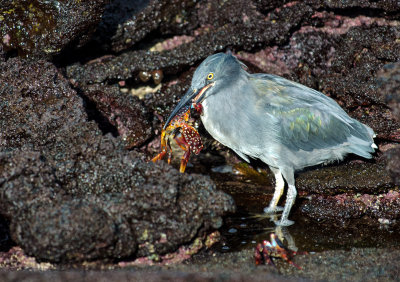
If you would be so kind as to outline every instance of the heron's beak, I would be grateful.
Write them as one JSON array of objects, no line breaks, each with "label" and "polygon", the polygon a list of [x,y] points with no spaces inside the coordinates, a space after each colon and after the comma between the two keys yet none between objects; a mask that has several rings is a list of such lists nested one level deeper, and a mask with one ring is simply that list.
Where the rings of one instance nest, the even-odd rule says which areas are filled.
[{"label": "heron's beak", "polygon": [[178,113],[181,109],[189,104],[196,104],[201,102],[204,98],[204,97],[206,90],[213,86],[216,83],[212,83],[208,84],[199,90],[190,88],[181,99],[180,101],[171,113],[165,123],[163,129],[164,129],[164,131],[171,121]]}]

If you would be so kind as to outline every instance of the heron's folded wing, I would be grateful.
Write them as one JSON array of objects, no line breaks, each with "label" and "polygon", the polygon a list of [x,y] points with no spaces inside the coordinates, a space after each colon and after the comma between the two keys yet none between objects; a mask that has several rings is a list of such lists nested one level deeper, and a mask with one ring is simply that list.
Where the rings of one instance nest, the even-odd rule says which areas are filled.
[{"label": "heron's folded wing", "polygon": [[330,148],[344,143],[353,133],[353,124],[358,122],[349,117],[339,105],[332,99],[317,91],[302,85],[277,76],[271,75],[261,74],[252,76],[252,83],[259,96],[254,110],[260,113],[264,111],[264,116],[266,120],[272,120],[269,136],[276,139],[275,141],[285,145],[292,149],[310,151],[314,149],[319,149]]}]

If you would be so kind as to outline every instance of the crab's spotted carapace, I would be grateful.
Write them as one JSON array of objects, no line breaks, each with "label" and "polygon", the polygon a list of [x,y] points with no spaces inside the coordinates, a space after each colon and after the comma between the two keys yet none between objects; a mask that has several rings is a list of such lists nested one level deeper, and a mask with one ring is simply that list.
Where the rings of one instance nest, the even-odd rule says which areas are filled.
[{"label": "crab's spotted carapace", "polygon": [[170,139],[173,139],[185,152],[181,160],[180,171],[182,174],[185,170],[191,153],[192,152],[197,155],[202,150],[203,146],[200,135],[194,127],[189,123],[190,117],[190,113],[191,107],[189,105],[182,108],[162,131],[161,134],[161,152],[151,160],[154,162],[161,160],[167,153],[168,157],[168,163],[170,163],[172,156],[172,150],[170,144]]}]

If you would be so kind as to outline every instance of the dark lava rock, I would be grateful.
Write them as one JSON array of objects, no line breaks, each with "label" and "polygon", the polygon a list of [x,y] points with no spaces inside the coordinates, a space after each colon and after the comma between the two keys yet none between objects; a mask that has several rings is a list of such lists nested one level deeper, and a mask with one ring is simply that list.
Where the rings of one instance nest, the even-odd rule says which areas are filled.
[{"label": "dark lava rock", "polygon": [[375,224],[389,224],[396,223],[400,218],[400,196],[399,192],[390,191],[389,193],[378,195],[357,195],[344,193],[339,195],[331,196],[314,195],[301,205],[301,212],[318,221],[325,221],[329,224],[344,222],[348,220],[361,219],[363,216],[367,216],[372,219],[376,220]]},{"label": "dark lava rock", "polygon": [[61,75],[55,66],[50,63],[43,61],[31,62],[13,58],[5,62],[0,64],[0,125],[2,129],[0,133],[0,149],[3,151],[12,150],[23,146],[35,149],[41,148],[57,142],[58,132],[68,127],[72,128],[76,126],[87,119],[82,101],[69,86],[66,79]]},{"label": "dark lava rock", "polygon": [[80,45],[88,41],[92,32],[101,18],[106,2],[105,0],[97,1],[44,1],[40,0],[32,1],[18,1],[7,0],[1,1],[0,10],[0,37],[2,40],[0,42],[4,47],[6,51],[13,50],[17,50],[19,55],[31,57],[47,57],[59,53],[62,49],[68,45]]},{"label": "dark lava rock", "polygon": [[0,252],[3,252],[9,249],[12,245],[9,229],[9,222],[7,222],[1,215],[0,218]]},{"label": "dark lava rock", "polygon": [[[394,63],[392,64],[385,65],[383,69],[379,72],[378,81],[380,87],[379,90],[389,106],[395,119],[400,120],[400,63]],[[388,161],[387,168],[393,180],[397,185],[400,184],[400,147],[396,147],[398,148],[393,148],[387,151],[385,155]],[[400,138],[400,129],[393,133]]]},{"label": "dark lava rock", "polygon": [[199,35],[191,42],[183,44],[171,50],[167,50],[162,52],[152,52],[144,50],[125,52],[118,56],[110,58],[101,62],[93,63],[82,65],[77,64],[67,67],[67,76],[82,84],[90,84],[130,78],[141,70],[153,70],[162,69],[165,74],[174,74],[186,67],[191,66],[215,52],[223,50],[228,47],[234,47],[243,48],[249,50],[262,45],[276,43],[281,44],[289,38],[290,31],[311,15],[311,10],[309,6],[299,3],[289,6],[275,12],[270,16],[274,19],[266,19],[264,15],[260,14],[254,9],[245,9],[250,14],[242,15],[242,10],[227,10],[233,14],[244,18],[235,25],[223,25],[217,28],[205,32]]},{"label": "dark lava rock", "polygon": [[[205,177],[184,175],[166,164],[156,165],[146,163],[134,152],[127,153],[120,147],[105,146],[100,140],[98,145],[88,148],[90,154],[85,156],[83,151],[77,159],[50,160],[51,155],[43,152],[50,161],[35,159],[26,162],[26,152],[19,154],[13,153],[6,162],[7,166],[1,171],[0,202],[5,211],[1,211],[10,217],[12,238],[29,254],[38,258],[58,262],[78,261],[92,259],[110,259],[131,256],[144,256],[164,254],[176,250],[178,246],[189,242],[211,228],[219,228],[222,223],[221,215],[234,210],[232,199],[224,193],[217,191],[211,181]],[[113,143],[114,138],[110,137],[109,142]],[[76,165],[71,167],[70,161]]]},{"label": "dark lava rock", "polygon": [[[163,83],[160,89],[154,93],[150,93],[144,97],[144,101],[145,106],[158,114],[165,120],[176,105],[179,101],[184,93],[189,89],[191,81],[195,68],[191,68],[190,70],[182,73],[174,83]],[[161,127],[160,123],[157,123],[158,128],[162,128]]]},{"label": "dark lava rock", "polygon": [[299,193],[303,195],[317,194],[330,195],[335,195],[343,193],[369,193],[374,194],[387,192],[394,187],[389,175],[385,169],[385,163],[371,164],[373,163],[351,163],[327,167],[313,167],[313,168],[300,173],[296,179],[296,182]]},{"label": "dark lava rock", "polygon": [[0,62],[6,61],[5,60],[5,53],[4,48],[1,44],[0,47]]},{"label": "dark lava rock", "polygon": [[157,255],[175,251],[181,245],[190,242],[208,230],[220,227],[222,223],[221,215],[234,211],[234,204],[230,196],[216,190],[215,185],[206,177],[182,174],[166,164],[146,163],[146,156],[133,151],[126,151],[120,139],[101,132],[94,121],[89,121],[80,98],[52,64],[43,61],[28,62],[15,58],[0,64],[1,98],[2,114],[1,121],[2,131],[0,146],[0,214],[11,222],[11,236],[28,254],[40,259],[61,262]]},{"label": "dark lava rock", "polygon": [[378,81],[379,91],[383,98],[389,106],[392,111],[393,116],[400,121],[400,64],[398,61],[397,63],[387,64],[379,71],[378,76]]},{"label": "dark lava rock", "polygon": [[266,273],[261,270],[243,273],[237,272],[233,272],[227,269],[203,272],[196,270],[187,271],[183,270],[179,271],[171,271],[163,270],[159,271],[139,270],[133,270],[88,271],[12,271],[0,271],[0,280],[7,281],[24,281],[39,282],[43,281],[64,282],[75,282],[84,281],[88,282],[109,281],[129,282],[132,281],[145,281],[152,282],[163,281],[180,282],[203,281],[221,281],[244,282],[257,282],[270,281],[272,282],[299,281],[294,279],[284,278],[273,273]]},{"label": "dark lava rock", "polygon": [[[107,86],[93,85],[82,90],[82,94],[93,103],[95,108],[98,112],[92,114],[91,116],[97,119],[100,127],[107,127],[107,122],[114,126],[117,130],[119,135],[125,143],[127,148],[137,147],[141,145],[152,136],[152,128],[150,122],[150,115],[139,98],[132,95],[120,92],[118,86]],[[106,117],[106,122],[98,119],[103,117]]]},{"label": "dark lava rock", "polygon": [[396,185],[400,185],[400,147],[396,147],[391,149],[384,153],[387,159],[387,165],[386,169],[387,169],[393,181]]},{"label": "dark lava rock", "polygon": [[333,9],[343,10],[343,12],[351,12],[357,9],[362,10],[366,12],[373,13],[380,13],[390,16],[389,12],[393,12],[393,17],[399,14],[399,5],[398,1],[394,0],[375,1],[371,0],[370,1],[366,0],[358,1],[360,0],[351,0],[347,1],[335,0],[322,0],[324,1],[316,0],[308,0],[304,2],[309,4],[316,5],[316,7],[321,7]]},{"label": "dark lava rock", "polygon": [[187,32],[195,27],[196,22],[193,18],[195,12],[194,7],[197,1],[191,0],[182,1],[178,0],[170,1],[163,0],[161,1],[157,0],[143,1],[145,0],[132,1],[116,0],[107,5],[103,16],[95,35],[95,41],[100,43],[105,50],[110,49],[115,52],[119,52],[132,46],[151,32],[157,30],[162,34],[180,33]]}]

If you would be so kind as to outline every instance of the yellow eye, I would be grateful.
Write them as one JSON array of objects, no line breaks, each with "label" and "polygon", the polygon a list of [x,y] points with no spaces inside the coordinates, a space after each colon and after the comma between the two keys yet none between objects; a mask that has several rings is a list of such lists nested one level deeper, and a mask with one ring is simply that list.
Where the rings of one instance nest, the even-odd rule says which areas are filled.
[{"label": "yellow eye", "polygon": [[208,81],[209,80],[213,79],[214,75],[213,73],[209,73],[207,76]]}]

